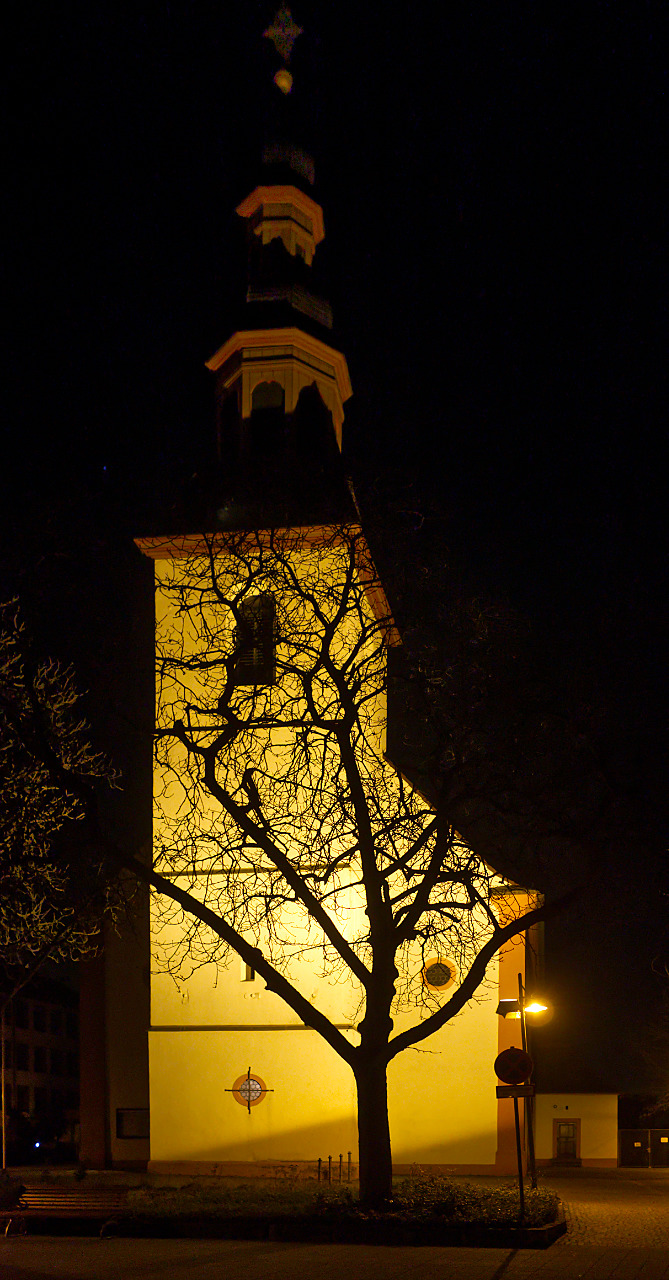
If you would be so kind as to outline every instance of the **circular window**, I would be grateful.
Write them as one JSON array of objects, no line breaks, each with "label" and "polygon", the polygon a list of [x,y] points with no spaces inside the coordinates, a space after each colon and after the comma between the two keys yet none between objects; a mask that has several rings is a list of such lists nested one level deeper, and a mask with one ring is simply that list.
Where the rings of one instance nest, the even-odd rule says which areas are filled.
[{"label": "circular window", "polygon": [[239,1088],[239,1092],[244,1101],[249,1101],[254,1102],[258,1100],[263,1091],[260,1082],[256,1079],[252,1077],[244,1080]]},{"label": "circular window", "polygon": [[241,1105],[248,1109],[259,1104],[264,1098],[268,1092],[265,1083],[256,1073],[252,1074],[247,1072],[235,1081],[231,1091],[236,1101]]},{"label": "circular window", "polygon": [[440,957],[429,960],[422,972],[423,983],[432,990],[443,991],[453,985],[456,979],[456,969],[453,960]]}]

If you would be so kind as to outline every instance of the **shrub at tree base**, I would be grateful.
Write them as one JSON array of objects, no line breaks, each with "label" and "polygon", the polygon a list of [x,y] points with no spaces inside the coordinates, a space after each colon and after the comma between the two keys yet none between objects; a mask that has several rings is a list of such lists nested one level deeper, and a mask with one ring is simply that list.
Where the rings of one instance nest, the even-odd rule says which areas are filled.
[{"label": "shrub at tree base", "polygon": [[[220,1220],[235,1221],[290,1219],[301,1220],[327,1219],[332,1225],[359,1223],[417,1226],[439,1223],[474,1224],[483,1227],[516,1226],[519,1218],[518,1188],[512,1184],[484,1187],[440,1177],[407,1179],[396,1188],[386,1208],[374,1211],[362,1209],[356,1195],[346,1187],[309,1188],[301,1185],[261,1186],[256,1182],[229,1187],[216,1187],[191,1184],[182,1188],[139,1188],[129,1194],[129,1207],[134,1215],[143,1218]],[[525,1225],[533,1228],[555,1222],[559,1201],[555,1194],[543,1189],[527,1190],[525,1197]]]},{"label": "shrub at tree base", "polygon": [[[443,1177],[430,1177],[423,1179],[407,1179],[397,1190],[393,1198],[393,1211],[416,1217],[440,1217],[456,1222],[464,1222],[488,1225],[517,1224],[519,1216],[519,1199],[517,1185],[504,1183],[493,1187],[478,1186],[470,1183],[455,1182]],[[556,1219],[559,1201],[555,1193],[542,1188],[525,1191],[525,1226],[544,1226]]]}]

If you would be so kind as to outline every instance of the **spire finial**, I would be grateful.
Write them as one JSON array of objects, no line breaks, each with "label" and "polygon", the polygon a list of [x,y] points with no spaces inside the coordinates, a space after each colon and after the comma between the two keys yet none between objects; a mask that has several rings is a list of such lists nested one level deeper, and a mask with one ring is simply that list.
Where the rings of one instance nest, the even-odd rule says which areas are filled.
[{"label": "spire finial", "polygon": [[[284,63],[288,63],[290,59],[294,42],[303,31],[294,21],[289,8],[284,4],[277,12],[271,26],[266,29],[263,36],[271,40]],[[293,77],[285,64],[274,75],[274,81],[284,95],[290,94],[293,84]]]},{"label": "spire finial", "polygon": [[289,62],[294,42],[303,31],[294,21],[290,10],[286,5],[282,5],[275,15],[272,25],[263,32],[263,36],[270,39],[274,44],[277,51],[285,63]]}]

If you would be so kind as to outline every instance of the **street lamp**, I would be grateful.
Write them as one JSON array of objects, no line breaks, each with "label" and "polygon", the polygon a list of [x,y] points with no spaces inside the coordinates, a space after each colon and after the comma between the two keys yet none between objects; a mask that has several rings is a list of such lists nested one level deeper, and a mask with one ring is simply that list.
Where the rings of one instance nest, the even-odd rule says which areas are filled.
[{"label": "street lamp", "polygon": [[[496,1011],[498,1015],[510,1020],[522,1020],[522,1014],[520,1005],[518,999],[502,999],[498,1004]],[[533,998],[530,1003],[525,1003],[523,1010],[525,1014],[536,1014],[548,1011],[548,1006]]]},{"label": "street lamp", "polygon": [[517,999],[501,999],[497,1007],[496,1014],[508,1020],[520,1020],[521,1014],[519,1004]]},{"label": "street lamp", "polygon": [[[518,973],[518,999],[508,998],[500,1000],[497,1007],[497,1014],[505,1019],[521,1021],[522,1052],[527,1053],[527,1039],[526,1014],[534,1014],[547,1011],[548,1006],[538,999],[534,998],[528,1001],[521,974]],[[533,1097],[526,1097],[526,1105],[528,1144],[528,1161],[532,1188],[536,1190],[537,1184],[533,1123]],[[529,1085],[533,1067],[526,1082]]]}]

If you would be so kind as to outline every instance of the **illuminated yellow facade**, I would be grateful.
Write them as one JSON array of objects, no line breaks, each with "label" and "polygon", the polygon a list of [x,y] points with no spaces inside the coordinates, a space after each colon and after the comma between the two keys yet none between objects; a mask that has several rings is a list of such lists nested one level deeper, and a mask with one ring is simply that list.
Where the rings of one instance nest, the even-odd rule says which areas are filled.
[{"label": "illuminated yellow facade", "polygon": [[[151,1166],[157,1170],[260,1174],[280,1167],[310,1174],[319,1159],[357,1163],[356,1089],[352,1071],[336,1052],[236,955],[219,964],[199,941],[197,952],[186,956],[188,921],[156,899],[152,937],[151,1024],[149,1039],[151,1138]],[[261,319],[234,333],[207,363],[216,376],[220,421],[234,423],[227,437],[221,427],[220,453],[224,463],[232,439],[243,453],[258,406],[282,411],[289,427],[306,391],[317,393],[340,449],[345,402],[352,393],[345,358],[328,342],[328,307],[312,294],[306,274],[324,233],[321,207],[297,184],[269,181],[258,187],[236,210],[247,222],[251,255],[272,251],[283,272],[278,285],[260,271],[246,302],[263,308]],[[428,1039],[394,1057],[388,1068],[390,1127],[395,1168],[417,1166],[486,1172],[514,1170],[513,1103],[497,1100],[493,1065],[499,1050],[519,1041],[519,1027],[495,1016],[500,997],[517,995],[517,974],[525,972],[525,939],[515,938],[489,966],[486,980],[461,1014]],[[201,642],[184,607],[198,595],[192,583],[212,564],[225,575],[231,536],[224,527],[143,539],[138,544],[155,565],[157,648],[162,656],[175,648],[186,660]],[[302,917],[292,922],[288,908],[281,924],[294,940],[284,953],[291,979],[308,1001],[322,1011],[352,1045],[359,1040],[360,994],[355,982],[324,976],[320,954],[303,950],[310,926]],[[156,765],[156,866],[161,869],[161,849],[176,838],[188,791],[179,779],[185,767],[185,750],[175,739],[168,756]],[[297,520],[290,526],[292,566],[297,579],[330,573],[335,588],[340,568],[329,525]],[[160,666],[157,722],[169,725],[189,693],[197,701],[203,676],[186,664],[177,681]],[[373,730],[366,741],[385,786],[398,779],[385,757],[386,693],[380,686],[368,714]],[[366,600],[358,626],[388,613],[382,591],[361,562],[359,572]],[[202,853],[197,868],[183,882],[220,906],[220,888],[213,865],[203,870]],[[362,905],[341,892],[335,907],[344,934]],[[255,738],[246,764],[256,765],[255,753],[279,759],[285,743]],[[408,949],[403,959],[411,982],[420,986],[425,961]],[[220,815],[200,797],[199,834],[212,831]],[[396,1034],[421,1016],[415,1005],[393,1013]],[[310,799],[293,796],[290,814],[297,830]],[[220,621],[213,606],[202,625],[221,644]],[[290,307],[289,321],[267,323],[267,307]],[[517,915],[528,907],[529,898],[517,889],[508,899]],[[385,624],[384,644],[398,642],[391,620]],[[447,997],[437,986],[431,992],[431,1010]],[[341,640],[353,650],[361,637],[350,630]],[[286,262],[296,264],[296,279],[287,281]],[[243,525],[256,540],[264,537],[256,525]],[[434,964],[451,964],[451,957],[434,956]],[[262,928],[253,937],[262,950]]]},{"label": "illuminated yellow facade", "polygon": [[[149,1039],[151,1134],[151,1167],[162,1172],[272,1172],[278,1166],[310,1174],[320,1159],[350,1157],[356,1169],[356,1084],[349,1066],[235,955],[222,964],[208,958],[216,952],[216,939],[207,937],[186,957],[183,918],[156,898],[152,939],[151,1029]],[[525,972],[525,939],[513,939],[493,963],[475,999],[452,1022],[417,1047],[400,1053],[389,1065],[389,1111],[395,1168],[404,1171],[415,1165],[480,1172],[512,1172],[515,1160],[512,1102],[496,1100],[493,1064],[499,1050],[519,1041],[519,1025],[496,1017],[498,999],[517,995],[517,974]],[[141,545],[155,562],[157,647],[163,658],[175,649],[186,657],[197,652],[201,640],[187,612],[179,609],[194,582],[211,569],[200,538],[146,539]],[[345,982],[323,976],[321,957],[302,954],[310,923],[286,907],[282,922],[294,945],[285,947],[289,975],[295,986],[355,1045],[359,1041],[360,990],[353,978]],[[178,833],[186,792],[179,779],[185,764],[185,751],[176,741],[170,751],[168,771],[157,765],[155,789],[160,817],[155,833],[158,870],[162,870],[160,848]],[[293,531],[292,567],[298,578],[312,575],[315,561],[335,581],[342,568],[335,549],[324,549],[330,529]],[[161,667],[158,696],[158,722],[168,724],[180,697],[203,703],[202,673],[179,669],[179,689]],[[371,748],[392,786],[393,768],[385,759],[386,694],[380,692],[370,715]],[[361,902],[343,892],[335,904],[339,926],[354,938]],[[239,1105],[238,1081],[249,1071],[266,1092],[250,1106]],[[217,806],[200,797],[199,834],[221,821]],[[201,873],[204,899],[220,907],[220,885],[215,873]],[[394,1012],[395,1033],[414,1023],[420,1014],[414,1006]],[[208,540],[221,576],[225,575],[226,537]],[[508,913],[521,914],[533,903],[517,888],[509,897]],[[379,603],[373,592],[364,592],[366,621],[377,626]],[[423,963],[419,952],[404,958],[412,981],[420,983]],[[220,623],[212,613],[205,618],[206,630],[221,644]],[[253,764],[269,744],[258,738],[245,760]],[[283,742],[269,743],[279,773]],[[350,629],[341,642],[352,648],[360,638]],[[255,945],[272,947],[262,930],[255,932]],[[296,825],[300,820],[299,796],[290,808]],[[437,988],[431,993],[437,1002],[447,997]],[[193,888],[193,878],[185,877],[182,886]]]}]

